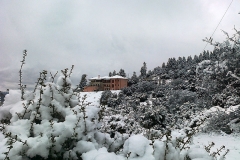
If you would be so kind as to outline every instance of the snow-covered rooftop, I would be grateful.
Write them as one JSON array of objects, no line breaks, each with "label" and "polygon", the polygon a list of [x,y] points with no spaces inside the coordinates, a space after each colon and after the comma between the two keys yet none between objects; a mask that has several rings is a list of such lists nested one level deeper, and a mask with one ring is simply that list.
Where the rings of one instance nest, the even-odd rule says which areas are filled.
[{"label": "snow-covered rooftop", "polygon": [[99,76],[88,79],[90,80],[98,80],[103,79],[107,80],[112,79],[127,79],[127,78],[117,75],[110,77],[109,76],[105,76],[101,77]]}]

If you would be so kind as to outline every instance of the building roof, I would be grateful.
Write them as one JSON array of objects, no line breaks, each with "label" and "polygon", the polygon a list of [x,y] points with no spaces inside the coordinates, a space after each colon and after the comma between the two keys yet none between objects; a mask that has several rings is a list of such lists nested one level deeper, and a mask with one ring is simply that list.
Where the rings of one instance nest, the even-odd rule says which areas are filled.
[{"label": "building roof", "polygon": [[127,79],[127,78],[117,75],[111,77],[107,76],[101,77],[100,76],[91,78],[88,80],[100,80],[105,79],[103,80],[117,79]]}]

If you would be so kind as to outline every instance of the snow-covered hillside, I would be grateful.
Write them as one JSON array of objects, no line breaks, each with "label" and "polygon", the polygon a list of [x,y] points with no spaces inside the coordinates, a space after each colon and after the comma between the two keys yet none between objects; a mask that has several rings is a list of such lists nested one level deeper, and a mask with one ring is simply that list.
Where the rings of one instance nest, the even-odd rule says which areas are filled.
[{"label": "snow-covered hillside", "polygon": [[[228,154],[227,152],[226,159],[227,160],[236,160],[240,159],[240,134],[236,134],[228,135],[224,133],[220,134],[212,133],[209,134],[205,133],[198,133],[194,136],[193,143],[193,144],[202,146],[208,146],[213,142],[215,145],[211,148],[211,152],[216,152],[221,146],[225,146],[226,149],[225,150],[229,149],[230,150]],[[90,102],[95,105],[99,105],[99,100],[101,96],[102,92],[101,91],[99,92],[82,92],[81,95],[87,94],[87,101]],[[229,107],[228,109],[224,110],[223,108],[216,106],[204,111],[206,115],[210,113],[221,111],[226,111],[228,114],[231,110],[232,111],[238,107],[238,106]],[[121,91],[111,91],[114,92],[118,93]]]},{"label": "snow-covered hillside", "polygon": [[[226,152],[226,148],[231,150],[226,157],[227,160],[235,160],[240,158],[240,149],[239,145],[240,141],[240,137],[216,135],[200,134],[195,136],[192,144],[186,143],[188,139],[187,134],[184,130],[178,130],[172,131],[171,136],[167,134],[161,138],[153,141],[148,139],[141,134],[122,134],[115,132],[114,136],[107,133],[99,132],[98,128],[101,127],[102,122],[98,120],[101,116],[99,105],[99,99],[101,96],[102,92],[98,92],[80,93],[80,97],[86,96],[85,102],[91,104],[87,106],[78,101],[80,98],[74,95],[71,89],[64,91],[64,83],[70,83],[70,80],[62,81],[60,79],[57,84],[49,83],[36,91],[36,95],[28,94],[25,101],[20,100],[21,91],[11,91],[7,97],[5,103],[0,109],[0,119],[4,122],[1,124],[0,141],[0,159],[20,160],[25,159],[38,159],[36,158],[52,159],[59,156],[63,159],[79,159],[80,157],[84,160],[164,160],[183,160],[187,157],[193,160],[213,160],[209,153],[205,151],[204,146],[208,146],[213,141],[217,147],[213,147],[210,153],[217,151],[222,144],[226,147],[220,154],[222,155]],[[9,116],[10,122],[5,122]],[[24,103],[25,108],[20,104]],[[54,108],[56,115],[52,111]],[[38,99],[42,97],[41,101]],[[119,93],[119,91],[114,92]],[[181,141],[184,143],[179,143]]]}]

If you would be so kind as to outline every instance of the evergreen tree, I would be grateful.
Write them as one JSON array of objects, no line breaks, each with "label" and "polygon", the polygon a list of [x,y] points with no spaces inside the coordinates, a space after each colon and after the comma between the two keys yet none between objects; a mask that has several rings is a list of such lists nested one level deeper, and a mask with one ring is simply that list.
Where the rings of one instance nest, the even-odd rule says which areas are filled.
[{"label": "evergreen tree", "polygon": [[87,84],[87,78],[86,80],[87,75],[85,74],[83,74],[81,78],[81,80],[76,90],[76,91],[80,92],[84,90],[84,88]]},{"label": "evergreen tree", "polygon": [[161,75],[163,72],[164,68],[162,68],[159,66],[155,68],[154,69],[152,72],[152,74],[159,75]]},{"label": "evergreen tree", "polygon": [[200,62],[204,60],[203,58],[203,54],[201,52],[198,58],[199,59],[199,63]]},{"label": "evergreen tree", "polygon": [[177,59],[178,63],[182,61],[182,57],[178,57],[178,61]]},{"label": "evergreen tree", "polygon": [[217,52],[214,50],[212,53],[211,51],[210,58],[213,62],[214,61],[218,60]]},{"label": "evergreen tree", "polygon": [[112,76],[113,76],[117,75],[115,69],[112,74]]},{"label": "evergreen tree", "polygon": [[130,80],[129,78],[129,85],[135,84],[139,82],[139,80],[136,74],[136,72],[133,72],[133,74],[131,78]]},{"label": "evergreen tree", "polygon": [[187,62],[186,58],[183,56],[182,60],[184,64]]},{"label": "evergreen tree", "polygon": [[176,69],[177,67],[177,62],[175,58],[169,58],[167,64],[167,68],[171,70],[172,69]]},{"label": "evergreen tree", "polygon": [[125,77],[126,77],[126,74],[124,70],[122,69],[120,69],[119,74],[120,76]]},{"label": "evergreen tree", "polygon": [[195,64],[200,62],[198,56],[196,54],[194,57],[194,59],[193,59]]},{"label": "evergreen tree", "polygon": [[145,62],[144,62],[142,67],[141,68],[140,73],[142,74],[140,75],[142,78],[146,78],[147,72],[147,67]]},{"label": "evergreen tree", "polygon": [[183,61],[182,57],[178,57],[177,63],[178,67],[178,68],[182,66],[183,62]]},{"label": "evergreen tree", "polygon": [[190,56],[188,56],[187,61],[187,63],[192,63],[192,57]]},{"label": "evergreen tree", "polygon": [[182,57],[179,57],[177,61],[178,68],[181,68],[183,65],[183,61]]},{"label": "evergreen tree", "polygon": [[162,64],[162,68],[165,68],[166,66],[164,62]]},{"label": "evergreen tree", "polygon": [[109,72],[109,77],[112,77],[113,76],[111,72]]},{"label": "evergreen tree", "polygon": [[150,77],[153,73],[150,69],[147,74],[147,77]]},{"label": "evergreen tree", "polygon": [[167,68],[169,69],[171,66],[171,64],[172,58],[169,58],[167,62],[166,67]]},{"label": "evergreen tree", "polygon": [[203,59],[205,60],[209,60],[210,56],[209,58],[209,51],[204,51],[203,54]]},{"label": "evergreen tree", "polygon": [[186,62],[187,70],[188,70],[192,67],[193,63],[193,60],[191,56],[188,56]]}]

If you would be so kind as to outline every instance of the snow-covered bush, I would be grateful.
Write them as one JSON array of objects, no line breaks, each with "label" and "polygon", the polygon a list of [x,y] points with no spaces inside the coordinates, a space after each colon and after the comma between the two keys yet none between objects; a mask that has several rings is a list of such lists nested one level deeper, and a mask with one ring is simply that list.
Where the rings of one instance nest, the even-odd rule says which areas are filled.
[{"label": "snow-covered bush", "polygon": [[26,91],[22,84],[22,76],[20,79],[20,90],[18,91],[10,90],[10,94],[6,96],[5,104],[0,108],[0,134],[1,140],[0,159],[9,159],[13,160],[30,159],[82,159],[82,155],[87,152],[95,149],[104,148],[115,151],[122,147],[125,140],[128,136],[120,135],[116,138],[111,138],[109,134],[100,132],[103,115],[103,108],[89,105],[91,103],[85,103],[86,96],[80,97],[80,93],[74,92],[70,78],[72,70],[64,69],[55,84],[55,76],[51,76],[50,81],[47,81],[47,71],[42,71],[35,87],[34,91]]},{"label": "snow-covered bush", "polygon": [[175,90],[170,92],[171,93],[168,100],[168,105],[171,110],[176,110],[174,109],[178,106],[180,106],[187,102],[191,103],[195,103],[196,102],[197,94],[194,92],[193,92],[186,90]]},{"label": "snow-covered bush", "polygon": [[146,93],[136,93],[134,94],[133,95],[134,99],[137,99],[141,102],[145,102],[148,98],[148,94]]},{"label": "snow-covered bush", "polygon": [[240,104],[239,88],[237,87],[233,87],[231,83],[230,85],[226,86],[226,87],[222,92],[221,94],[215,94],[212,98],[212,105],[215,106],[219,106],[223,108],[228,108],[226,107],[234,106]]},{"label": "snow-covered bush", "polygon": [[[233,132],[239,132],[240,130],[240,119],[239,121],[240,113],[240,107],[235,105],[233,110],[229,109],[233,107],[231,105],[231,107],[210,113],[208,116],[209,117],[210,117],[207,122],[207,124],[204,130],[207,132],[218,132],[216,133],[224,132],[228,134],[230,134]],[[228,111],[229,110],[231,111]]]},{"label": "snow-covered bush", "polygon": [[122,92],[121,94],[120,92],[118,96],[117,93],[113,93],[109,90],[105,91],[103,91],[100,98],[100,105],[106,106],[110,107],[115,108],[119,105],[121,104],[122,100]]},{"label": "snow-covered bush", "polygon": [[100,104],[103,105],[107,105],[110,98],[113,97],[113,93],[109,90],[105,91],[103,91],[100,99]]},{"label": "snow-covered bush", "polygon": [[215,106],[219,106],[223,108],[224,108],[224,107],[226,103],[226,95],[224,94],[215,94],[212,99],[212,105]]},{"label": "snow-covered bush", "polygon": [[[63,157],[65,159],[79,159],[83,153],[88,151],[97,147],[99,138],[95,137],[98,135],[97,129],[99,126],[99,116],[98,112],[100,108],[90,106],[86,107],[88,105],[84,103],[84,97],[80,98],[73,90],[71,87],[71,81],[69,78],[70,74],[67,69],[62,71],[62,76],[59,77],[56,83],[52,82],[45,82],[46,78],[46,71],[42,72],[42,75],[39,79],[36,89],[32,92],[26,92],[23,96],[23,100],[20,100],[21,92],[17,91],[10,91],[6,98],[6,101],[0,109],[1,131],[5,138],[6,145],[5,148],[1,148],[0,159],[40,159],[38,158],[47,159],[58,159]],[[87,145],[83,149],[82,145]]]},{"label": "snow-covered bush", "polygon": [[146,93],[150,91],[152,91],[156,88],[157,84],[154,82],[144,81],[140,81],[142,82],[139,82],[130,86],[131,87],[124,88],[122,89],[123,93],[127,95],[128,96],[132,95],[132,94],[137,92],[138,93]]},{"label": "snow-covered bush", "polygon": [[220,133],[222,131],[228,134],[231,134],[232,133],[232,129],[231,131],[230,126],[226,125],[231,121],[231,118],[227,113],[223,112],[217,112],[219,113],[214,113],[210,115],[212,116],[209,120],[206,128],[205,131],[210,132],[216,132]]}]

